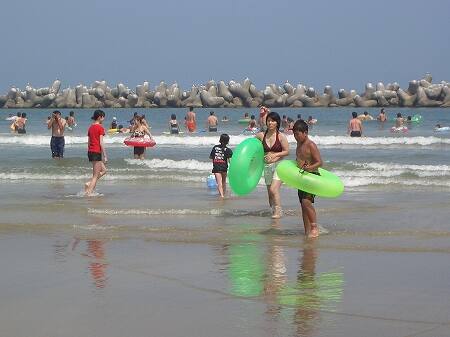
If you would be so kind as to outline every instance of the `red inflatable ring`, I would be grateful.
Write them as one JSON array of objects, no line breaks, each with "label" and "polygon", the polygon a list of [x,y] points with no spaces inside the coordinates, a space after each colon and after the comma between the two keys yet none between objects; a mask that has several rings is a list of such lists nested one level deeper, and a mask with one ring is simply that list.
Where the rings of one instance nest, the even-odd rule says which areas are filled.
[{"label": "red inflatable ring", "polygon": [[124,144],[131,147],[152,147],[156,145],[156,143],[154,139],[149,137],[128,137],[124,139]]}]

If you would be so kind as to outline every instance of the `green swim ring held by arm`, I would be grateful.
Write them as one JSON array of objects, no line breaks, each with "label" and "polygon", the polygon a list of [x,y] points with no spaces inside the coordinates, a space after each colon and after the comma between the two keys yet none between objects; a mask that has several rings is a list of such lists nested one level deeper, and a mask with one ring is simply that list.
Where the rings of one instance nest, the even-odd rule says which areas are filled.
[{"label": "green swim ring held by arm", "polygon": [[230,186],[234,193],[238,195],[246,195],[255,189],[262,175],[264,167],[264,150],[261,141],[255,138],[248,138],[239,144],[235,149],[233,153],[233,157],[231,158],[228,175]]},{"label": "green swim ring held by arm", "polygon": [[322,197],[331,198],[335,198],[342,194],[344,190],[344,185],[340,178],[334,174],[324,169],[320,168],[318,169],[320,176],[303,170],[299,168],[296,161],[292,160],[282,160],[278,165],[276,170],[278,175],[283,182],[290,187],[300,190]]}]

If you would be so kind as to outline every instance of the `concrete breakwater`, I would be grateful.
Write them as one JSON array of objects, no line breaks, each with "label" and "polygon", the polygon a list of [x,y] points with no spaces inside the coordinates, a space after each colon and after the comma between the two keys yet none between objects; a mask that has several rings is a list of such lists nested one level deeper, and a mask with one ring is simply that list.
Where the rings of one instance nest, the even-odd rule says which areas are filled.
[{"label": "concrete breakwater", "polygon": [[81,84],[73,88],[69,87],[62,90],[60,80],[55,80],[50,87],[42,88],[34,88],[28,84],[24,90],[13,86],[6,95],[0,95],[0,108],[147,108],[170,107],[197,107],[224,108],[256,107],[262,104],[269,107],[340,107],[344,106],[363,107],[386,107],[390,106],[411,107],[450,107],[450,82],[433,83],[431,74],[426,74],[422,79],[410,81],[407,89],[402,89],[396,82],[385,85],[381,82],[374,85],[370,83],[366,84],[363,92],[359,93],[355,90],[339,89],[336,95],[331,86],[326,86],[321,94],[312,87],[301,84],[295,86],[287,82],[281,85],[269,84],[262,90],[258,90],[248,77],[241,82],[231,81],[227,84],[223,81],[216,82],[212,80],[203,85],[193,85],[190,90],[184,90],[176,83],[169,85],[162,81],[152,90],[148,81],[141,83],[133,90],[121,83],[111,87],[104,81],[96,81],[89,87]]}]

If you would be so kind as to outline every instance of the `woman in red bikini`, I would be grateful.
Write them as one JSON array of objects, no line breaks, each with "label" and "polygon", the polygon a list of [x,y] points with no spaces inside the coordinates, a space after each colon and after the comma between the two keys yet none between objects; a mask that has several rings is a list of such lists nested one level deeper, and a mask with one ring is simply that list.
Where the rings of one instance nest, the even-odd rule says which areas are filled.
[{"label": "woman in red bikini", "polygon": [[276,172],[276,167],[279,161],[280,161],[289,154],[289,145],[286,136],[279,132],[281,121],[280,117],[277,112],[272,112],[267,115],[266,121],[267,129],[265,132],[259,132],[256,136],[262,143],[265,155],[264,177],[268,193],[269,204],[272,209],[272,218],[277,219],[281,218],[282,214],[280,195],[280,188],[282,183]]}]

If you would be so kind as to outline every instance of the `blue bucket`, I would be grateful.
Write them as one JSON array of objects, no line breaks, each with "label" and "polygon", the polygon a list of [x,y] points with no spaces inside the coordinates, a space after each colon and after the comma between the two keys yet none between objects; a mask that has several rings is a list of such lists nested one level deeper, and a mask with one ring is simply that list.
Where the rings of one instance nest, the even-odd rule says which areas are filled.
[{"label": "blue bucket", "polygon": [[211,174],[207,178],[207,186],[209,189],[213,189],[217,188],[217,184],[216,181],[215,176]]}]

